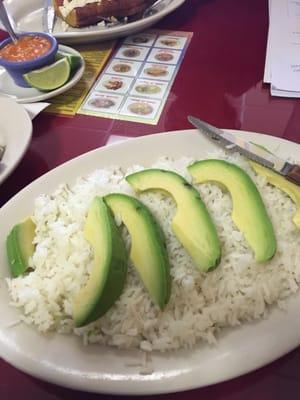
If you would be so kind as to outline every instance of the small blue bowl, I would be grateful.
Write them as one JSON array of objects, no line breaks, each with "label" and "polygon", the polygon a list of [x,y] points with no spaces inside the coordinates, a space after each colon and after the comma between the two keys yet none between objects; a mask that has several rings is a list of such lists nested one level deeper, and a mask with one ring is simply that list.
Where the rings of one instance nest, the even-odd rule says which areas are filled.
[{"label": "small blue bowl", "polygon": [[[52,64],[55,60],[55,56],[57,52],[58,48],[58,44],[56,39],[52,36],[50,34],[38,32],[31,32],[29,33],[19,34],[18,37],[31,36],[41,36],[49,40],[51,46],[48,52],[33,60],[27,61],[10,61],[0,57],[0,66],[4,67],[13,79],[16,85],[23,87],[30,87],[28,83],[24,80],[23,75],[29,72],[43,67]],[[0,49],[4,47],[8,44],[12,42],[12,38],[8,38],[0,43]]]}]

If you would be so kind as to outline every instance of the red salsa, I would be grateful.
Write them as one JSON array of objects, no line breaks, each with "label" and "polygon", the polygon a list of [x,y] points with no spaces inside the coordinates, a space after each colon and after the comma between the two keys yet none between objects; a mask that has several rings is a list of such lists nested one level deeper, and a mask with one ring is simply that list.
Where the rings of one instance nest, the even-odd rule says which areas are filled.
[{"label": "red salsa", "polygon": [[48,52],[51,47],[51,43],[46,37],[29,35],[27,36],[23,36],[18,39],[16,43],[10,43],[3,47],[0,51],[0,58],[10,61],[20,62],[27,61],[31,61],[36,59]]}]

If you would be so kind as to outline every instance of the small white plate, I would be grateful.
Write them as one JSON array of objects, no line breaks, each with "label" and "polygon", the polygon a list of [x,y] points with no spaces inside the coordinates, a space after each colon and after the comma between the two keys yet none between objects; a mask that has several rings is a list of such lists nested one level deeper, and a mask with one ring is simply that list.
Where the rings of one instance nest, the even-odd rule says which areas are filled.
[{"label": "small white plate", "polygon": [[[113,39],[123,36],[127,36],[137,32],[145,30],[173,11],[186,1],[184,0],[166,0],[157,6],[157,13],[146,18],[131,22],[127,24],[122,24],[110,27],[95,25],[83,28],[74,28],[68,27],[67,30],[61,19],[57,18],[54,28],[53,34],[60,42],[67,43],[89,43],[95,41],[101,41]],[[33,31],[43,31],[43,18],[44,0],[28,0],[24,1],[16,0],[5,0],[6,7],[14,23],[15,30],[24,32]]]},{"label": "small white plate", "polygon": [[[97,345],[84,346],[78,337],[59,334],[42,335],[33,327],[18,322],[19,311],[8,304],[10,300],[5,282],[0,282],[0,357],[20,369],[38,378],[75,389],[101,393],[139,395],[173,392],[197,388],[233,378],[254,370],[280,357],[300,345],[300,291],[288,300],[286,310],[272,309],[267,318],[253,323],[245,323],[239,327],[223,330],[215,347],[200,342],[193,350],[185,350],[162,353],[154,352],[151,356],[153,372],[147,375],[140,374],[140,368],[137,364],[142,361],[139,351],[117,349],[112,347]],[[64,182],[72,184],[77,177],[86,175],[98,168],[114,165],[119,165],[124,168],[138,164],[148,166],[162,155],[173,157],[185,156],[202,158],[208,153],[216,149],[216,145],[195,130],[188,130],[146,136],[100,148],[76,158],[47,173],[21,191],[0,209],[0,276],[4,278],[9,275],[9,268],[6,257],[5,239],[12,226],[32,213],[35,198],[42,193],[52,193],[60,183]],[[238,136],[265,146],[283,158],[291,157],[297,159],[300,153],[300,145],[270,136],[253,133],[230,131]]]},{"label": "small white plate", "polygon": [[5,152],[1,161],[0,162],[0,185],[15,168],[22,158],[30,142],[32,134],[32,123],[27,113],[23,107],[15,102],[14,100],[5,98],[0,98],[0,143],[6,146]]},{"label": "small white plate", "polygon": [[83,58],[79,52],[67,46],[59,45],[59,50],[63,51],[63,52],[76,55],[81,58],[81,64],[80,66],[72,77],[66,84],[59,88],[49,92],[43,92],[37,89],[33,88],[27,88],[21,87],[16,85],[13,80],[4,68],[0,66],[0,97],[8,97],[13,99],[19,103],[31,103],[45,100],[51,98],[60,94],[66,91],[75,85],[81,78],[84,72],[85,66],[85,62]]}]

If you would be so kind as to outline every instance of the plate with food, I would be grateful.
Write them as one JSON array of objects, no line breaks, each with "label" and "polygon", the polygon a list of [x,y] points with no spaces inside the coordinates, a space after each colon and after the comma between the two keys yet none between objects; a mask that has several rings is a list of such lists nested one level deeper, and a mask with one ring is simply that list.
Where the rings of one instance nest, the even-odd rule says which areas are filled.
[{"label": "plate with food", "polygon": [[[116,1],[106,0],[99,1],[93,0],[84,0],[79,2],[75,0],[68,1],[64,0],[53,0],[53,5],[55,9],[56,17],[53,29],[53,34],[60,42],[67,43],[85,43],[104,40],[114,39],[118,37],[130,35],[148,28],[183,4],[185,0],[162,0],[155,6],[155,0],[120,0]],[[8,10],[16,30],[20,32],[37,31],[44,31],[43,21],[45,18],[44,0],[28,0],[22,4],[17,0],[5,0],[5,5]],[[149,9],[153,4],[153,9]]]},{"label": "plate with food", "polygon": [[[254,370],[280,357],[298,346],[300,326],[299,313],[300,253],[299,188],[280,177],[270,182],[264,170],[256,170],[247,160],[236,153],[225,153],[194,129],[146,136],[115,144],[89,152],[50,171],[21,191],[0,210],[0,261],[2,282],[0,288],[0,356],[16,367],[40,379],[75,389],[101,393],[138,395],[176,392],[201,387],[233,378]],[[299,145],[262,134],[232,131],[236,135],[266,147],[284,158],[299,158]]]},{"label": "plate with food", "polygon": [[17,104],[14,100],[0,97],[0,112],[1,116],[0,123],[0,185],[16,167],[22,158],[29,145],[32,135],[32,123],[25,109],[21,105]]},{"label": "plate with food", "polygon": [[[14,76],[10,74],[8,69],[0,65],[0,97],[8,97],[13,99],[19,103],[28,103],[42,101],[52,98],[72,88],[82,78],[85,68],[85,61],[79,52],[72,48],[63,45],[59,45],[55,57],[53,64],[51,64],[27,74],[25,78],[26,80],[25,85],[17,81]],[[23,75],[20,79],[24,80]]]}]

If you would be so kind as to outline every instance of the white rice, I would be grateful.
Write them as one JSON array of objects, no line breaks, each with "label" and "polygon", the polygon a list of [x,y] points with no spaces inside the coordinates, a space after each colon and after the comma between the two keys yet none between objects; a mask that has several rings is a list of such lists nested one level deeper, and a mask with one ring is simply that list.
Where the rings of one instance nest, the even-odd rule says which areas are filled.
[{"label": "white rice", "polygon": [[[280,190],[266,183],[264,178],[255,175],[245,160],[237,154],[229,156],[220,151],[210,156],[216,158],[225,158],[239,165],[249,173],[257,185],[264,200],[275,229],[278,245],[277,253],[271,261],[263,264],[255,263],[253,254],[243,236],[234,225],[231,218],[231,200],[229,194],[212,184],[205,184],[198,187],[202,198],[214,220],[222,246],[222,259],[218,268],[206,274],[199,272],[170,229],[171,220],[176,210],[174,201],[163,194],[154,191],[138,196],[151,210],[158,220],[165,234],[171,266],[172,289],[170,301],[163,313],[151,301],[133,266],[129,267],[126,285],[120,299],[101,319],[83,328],[75,328],[71,316],[71,297],[84,286],[93,262],[91,248],[82,234],[88,208],[94,196],[115,192],[122,192],[136,196],[124,179],[124,175],[143,168],[136,166],[124,172],[118,166],[99,170],[84,178],[79,178],[72,188],[63,183],[52,195],[42,195],[36,199],[33,217],[37,227],[35,240],[36,250],[30,262],[33,271],[24,276],[7,280],[13,305],[20,308],[22,312],[21,318],[25,323],[35,325],[40,332],[55,330],[61,333],[73,333],[82,337],[83,343],[98,343],[125,348],[139,348],[148,352],[155,350],[163,351],[191,347],[201,340],[214,344],[221,328],[229,326],[238,326],[244,322],[267,317],[272,304],[283,307],[286,299],[298,290],[300,279],[300,232],[291,221],[296,208],[292,201]],[[176,171],[191,181],[185,167],[194,160],[185,158],[174,160],[165,158],[158,161],[152,166]],[[129,238],[124,231],[126,241],[129,245]]]}]

